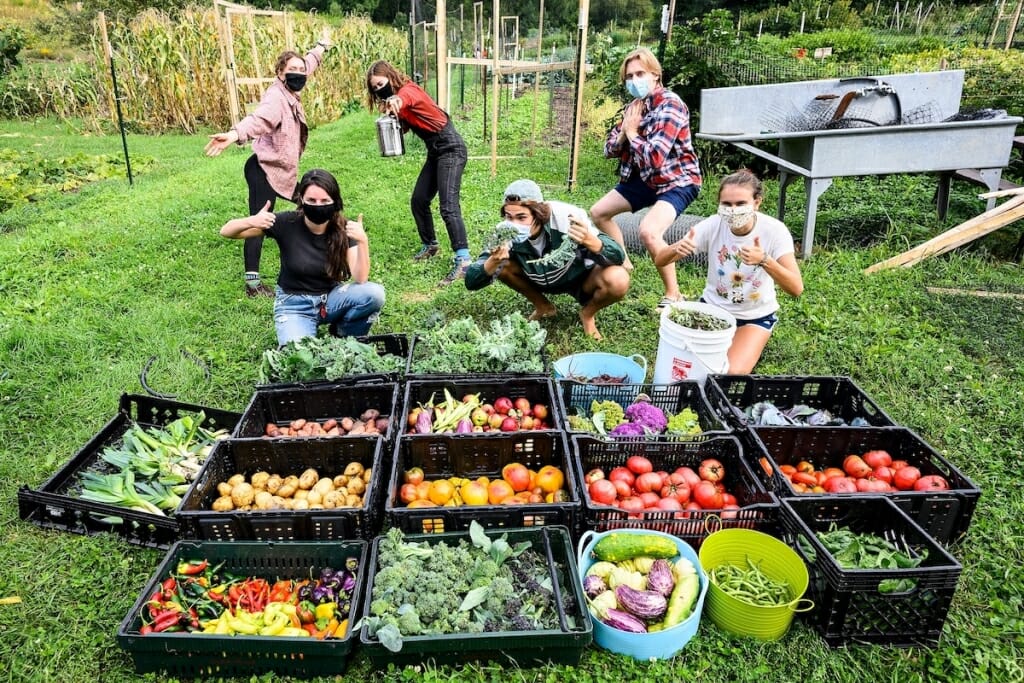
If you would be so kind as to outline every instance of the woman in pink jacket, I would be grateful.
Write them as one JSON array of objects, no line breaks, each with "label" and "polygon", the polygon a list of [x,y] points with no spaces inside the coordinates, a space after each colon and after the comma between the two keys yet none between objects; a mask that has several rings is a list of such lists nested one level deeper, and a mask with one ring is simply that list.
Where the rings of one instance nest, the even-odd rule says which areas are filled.
[{"label": "woman in pink jacket", "polygon": [[[272,211],[278,197],[293,201],[298,175],[298,162],[305,148],[308,136],[306,118],[299,95],[309,77],[321,64],[325,53],[331,46],[326,29],[316,46],[303,56],[293,51],[285,51],[277,58],[275,82],[266,89],[256,110],[228,131],[212,135],[205,149],[207,156],[216,156],[233,143],[241,145],[251,141],[253,153],[245,163],[244,174],[248,188],[249,215],[257,215],[269,201]],[[244,259],[246,294],[251,297],[274,297],[274,290],[260,282],[259,268],[263,241],[263,235],[245,238]]]}]

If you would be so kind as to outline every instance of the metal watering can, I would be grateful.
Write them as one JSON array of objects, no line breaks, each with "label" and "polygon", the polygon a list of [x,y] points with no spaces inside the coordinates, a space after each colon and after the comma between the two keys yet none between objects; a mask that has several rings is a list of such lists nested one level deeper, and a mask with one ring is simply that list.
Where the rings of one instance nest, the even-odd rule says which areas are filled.
[{"label": "metal watering can", "polygon": [[376,120],[377,136],[381,155],[384,157],[397,156],[403,155],[405,150],[404,145],[404,138],[402,132],[401,126],[397,118],[391,115],[383,115]]}]

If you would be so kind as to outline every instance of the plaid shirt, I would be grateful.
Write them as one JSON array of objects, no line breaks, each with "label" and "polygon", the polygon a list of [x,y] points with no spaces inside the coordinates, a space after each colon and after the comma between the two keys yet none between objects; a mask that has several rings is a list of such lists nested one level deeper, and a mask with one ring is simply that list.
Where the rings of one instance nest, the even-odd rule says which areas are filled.
[{"label": "plaid shirt", "polygon": [[[294,194],[298,176],[298,162],[307,142],[308,132],[305,114],[300,99],[276,76],[274,82],[267,88],[254,112],[240,121],[233,129],[237,131],[239,146],[251,140],[253,149],[270,185],[278,195],[291,199]],[[325,49],[318,45],[304,56],[307,77],[313,74],[322,62]]]},{"label": "plaid shirt", "polygon": [[635,168],[644,182],[659,194],[676,187],[691,185],[700,185],[702,181],[697,157],[693,147],[689,125],[689,112],[682,100],[670,89],[662,87],[647,96],[643,101],[646,113],[641,121],[637,135],[632,141],[619,139],[622,132],[621,122],[611,129],[605,144],[605,157],[620,159],[619,175],[623,182],[629,181]]}]

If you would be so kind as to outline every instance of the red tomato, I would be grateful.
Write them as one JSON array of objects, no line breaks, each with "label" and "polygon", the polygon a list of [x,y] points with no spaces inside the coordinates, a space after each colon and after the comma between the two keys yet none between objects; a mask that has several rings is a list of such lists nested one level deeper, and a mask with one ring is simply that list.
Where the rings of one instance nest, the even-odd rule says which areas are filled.
[{"label": "red tomato", "polygon": [[631,488],[635,482],[635,475],[627,468],[623,466],[618,466],[611,470],[608,475],[608,479],[614,481],[621,480],[626,482]]},{"label": "red tomato", "polygon": [[605,475],[602,469],[598,468],[594,468],[587,472],[584,478],[585,482],[588,486],[595,481],[605,479]]},{"label": "red tomato", "polygon": [[649,459],[643,456],[635,455],[627,458],[626,466],[630,471],[637,475],[648,473],[653,471],[653,466]]},{"label": "red tomato", "polygon": [[692,500],[683,506],[684,512],[684,518],[693,518],[698,517],[697,512],[703,509],[696,501]]},{"label": "red tomato", "polygon": [[847,455],[843,462],[843,470],[850,476],[854,478],[862,478],[868,476],[873,470],[859,455]]},{"label": "red tomato", "polygon": [[857,479],[855,484],[858,492],[870,492],[868,493],[884,492],[888,491],[890,487],[886,482],[870,477]]},{"label": "red tomato", "polygon": [[908,465],[897,470],[893,477],[893,484],[897,490],[912,490],[916,484],[917,480],[921,478],[921,473],[919,469],[913,466]]},{"label": "red tomato", "polygon": [[893,460],[890,467],[894,470],[902,469],[910,464],[905,460],[899,459],[901,460]]},{"label": "red tomato", "polygon": [[884,450],[870,450],[863,454],[862,458],[872,469],[883,466],[891,466],[893,460],[890,454]]},{"label": "red tomato", "polygon": [[738,515],[739,506],[735,504],[724,504],[720,515],[722,519],[735,519]]},{"label": "red tomato", "polygon": [[676,469],[675,472],[683,475],[687,483],[692,490],[701,480],[697,473],[692,468],[683,466]]},{"label": "red tomato", "polygon": [[602,505],[611,505],[615,503],[617,496],[617,492],[614,484],[606,479],[599,479],[590,483],[588,490],[591,499],[596,503]]},{"label": "red tomato", "polygon": [[657,508],[663,510],[671,510],[675,511],[682,510],[683,506],[681,502],[674,498],[665,497],[659,500],[656,505]]},{"label": "red tomato", "polygon": [[725,474],[724,466],[717,459],[709,458],[702,461],[699,467],[698,472],[699,477],[703,480],[713,482],[719,482],[724,478]]},{"label": "red tomato", "polygon": [[722,493],[723,501],[723,507],[726,507],[730,505],[738,505],[738,501],[734,494],[728,493]]},{"label": "red tomato", "polygon": [[402,485],[400,489],[400,500],[406,504],[410,503],[418,498],[418,494],[416,485],[409,483]]},{"label": "red tomato", "polygon": [[919,478],[914,484],[913,488],[917,491],[949,490],[949,485],[946,479],[939,475],[927,475]]},{"label": "red tomato", "polygon": [[669,473],[660,469],[659,471],[655,472],[661,479],[662,486],[667,485],[669,480]]},{"label": "red tomato", "polygon": [[648,491],[639,495],[639,498],[644,502],[644,508],[651,508],[656,507],[658,502],[661,498],[657,492],[653,491]]},{"label": "red tomato", "polygon": [[621,479],[611,480],[620,499],[628,497],[633,494],[633,489],[627,482]]},{"label": "red tomato", "polygon": [[692,490],[691,495],[694,500],[704,509],[721,509],[723,504],[722,493],[718,491],[712,482],[707,481],[703,481]]},{"label": "red tomato", "polygon": [[879,466],[874,469],[873,477],[890,485],[893,481],[894,471],[890,466]]},{"label": "red tomato", "polygon": [[826,480],[822,486],[827,493],[857,493],[857,488],[856,481],[852,478],[843,476],[843,477],[835,476]]},{"label": "red tomato", "polygon": [[661,478],[657,473],[651,472],[646,472],[637,477],[634,485],[637,492],[644,493],[659,490],[663,487]]},{"label": "red tomato", "polygon": [[690,488],[682,474],[672,473],[669,477],[668,483],[663,486],[661,490],[661,496],[663,499],[670,498],[675,500],[681,504],[685,504],[689,501],[691,493]]},{"label": "red tomato", "polygon": [[506,416],[514,407],[512,401],[506,397],[498,397],[493,404],[495,412]]},{"label": "red tomato", "polygon": [[634,496],[630,496],[619,501],[618,505],[621,509],[629,511],[642,511],[645,507],[644,503],[641,498]]},{"label": "red tomato", "polygon": [[829,467],[822,470],[826,480],[836,476],[843,477],[847,475],[841,468],[833,467]]}]

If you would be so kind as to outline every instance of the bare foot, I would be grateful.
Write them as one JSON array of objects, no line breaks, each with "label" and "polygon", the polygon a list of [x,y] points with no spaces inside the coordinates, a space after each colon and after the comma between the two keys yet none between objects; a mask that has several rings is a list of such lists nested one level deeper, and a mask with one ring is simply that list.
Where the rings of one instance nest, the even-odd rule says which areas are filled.
[{"label": "bare foot", "polygon": [[595,319],[593,315],[587,314],[581,310],[579,317],[585,333],[594,339],[599,341],[603,339],[603,337],[596,327]]},{"label": "bare foot", "polygon": [[533,321],[537,321],[546,318],[556,317],[557,311],[554,305],[547,305],[549,306],[536,308],[528,317],[528,320]]},{"label": "bare foot", "polygon": [[623,269],[624,267],[629,274],[634,270],[634,267],[628,255],[627,255],[622,265]]}]

